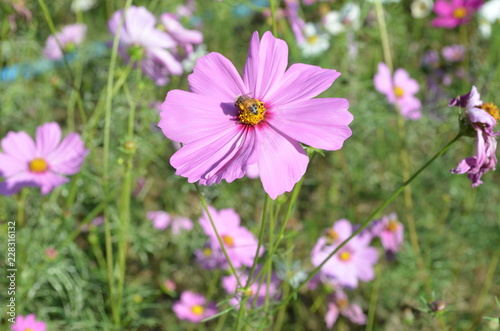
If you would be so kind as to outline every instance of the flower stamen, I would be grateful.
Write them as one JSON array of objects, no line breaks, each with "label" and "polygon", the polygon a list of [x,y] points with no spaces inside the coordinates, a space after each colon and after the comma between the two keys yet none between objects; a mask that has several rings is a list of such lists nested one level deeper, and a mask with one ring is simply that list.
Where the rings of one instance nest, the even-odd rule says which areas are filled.
[{"label": "flower stamen", "polygon": [[204,313],[204,309],[203,306],[199,305],[195,305],[191,307],[191,312],[196,315],[202,315]]},{"label": "flower stamen", "polygon": [[465,17],[467,13],[467,9],[464,7],[459,7],[455,9],[454,8],[453,15],[454,17],[458,19],[461,19]]},{"label": "flower stamen", "polygon": [[484,103],[478,107],[484,110],[493,117],[494,117],[496,121],[500,120],[500,112],[496,105],[492,103]]},{"label": "flower stamen", "polygon": [[239,109],[238,117],[240,121],[240,123],[250,125],[255,125],[259,123],[264,120],[266,109],[263,102],[262,102],[257,99],[251,98],[245,95],[238,97],[235,102],[235,106]]},{"label": "flower stamen", "polygon": [[403,97],[405,93],[404,94],[404,90],[401,87],[397,86],[395,87],[394,88],[394,92],[396,97],[399,98]]},{"label": "flower stamen", "polygon": [[222,237],[221,235],[222,240],[227,247],[234,247],[235,243],[234,244],[234,240],[231,236],[227,235],[223,235]]},{"label": "flower stamen", "polygon": [[46,161],[42,158],[34,158],[29,164],[29,169],[31,172],[38,173],[43,173],[47,171],[48,167],[48,165]]},{"label": "flower stamen", "polygon": [[340,260],[345,262],[350,260],[351,256],[351,254],[347,251],[343,251],[339,254],[339,258]]}]

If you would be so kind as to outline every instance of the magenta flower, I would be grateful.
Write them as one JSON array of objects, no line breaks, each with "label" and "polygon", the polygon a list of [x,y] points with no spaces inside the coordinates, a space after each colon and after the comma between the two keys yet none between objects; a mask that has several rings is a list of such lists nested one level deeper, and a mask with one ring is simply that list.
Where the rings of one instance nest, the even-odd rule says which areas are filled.
[{"label": "magenta flower", "polygon": [[476,187],[483,183],[481,180],[481,176],[490,170],[495,170],[497,162],[496,153],[497,142],[496,139],[500,132],[492,132],[500,118],[499,109],[492,103],[483,103],[480,98],[480,94],[474,85],[469,93],[451,100],[449,105],[465,108],[465,112],[461,116],[461,130],[462,134],[467,136],[476,137],[476,155],[466,158],[459,163],[456,169],[452,169],[451,172],[457,174],[462,174],[467,173],[469,178],[472,182],[472,187]]},{"label": "magenta flower", "polygon": [[176,236],[183,230],[190,230],[193,228],[193,224],[191,220],[187,218],[183,217],[173,217],[167,213],[163,211],[151,211],[147,213],[147,218],[152,221],[154,227],[159,230],[164,230],[170,226],[173,235]]},{"label": "magenta flower", "polygon": [[[327,89],[340,74],[336,71],[305,64],[294,64],[286,71],[288,52],[287,44],[267,31],[259,41],[259,34],[255,32],[252,38],[242,79],[230,61],[218,53],[211,53],[199,59],[193,73],[188,78],[191,92],[173,90],[168,93],[162,107],[160,127],[168,138],[183,143],[183,147],[172,156],[170,162],[177,174],[188,178],[188,182],[198,182],[203,185],[218,183],[224,178],[228,183],[244,176],[247,165],[257,164],[264,190],[274,199],[286,191],[290,191],[305,173],[309,159],[300,142],[321,149],[336,150],[341,148],[345,139],[352,135],[348,125],[354,117],[348,112],[348,100],[333,98],[311,99]],[[238,97],[247,95],[243,102],[234,103]]]},{"label": "magenta flower", "polygon": [[[48,37],[43,53],[46,57],[52,60],[57,60],[63,58],[63,50],[68,52],[74,50],[75,46],[80,45],[84,40],[86,35],[87,29],[86,25],[82,24],[72,24],[64,27],[61,32],[56,33],[55,37],[52,35]],[[60,45],[64,49],[61,49],[57,42],[56,37]]]},{"label": "magenta flower", "polygon": [[392,77],[390,70],[385,63],[378,63],[378,71],[374,78],[374,83],[376,90],[386,95],[387,99],[391,104],[395,104],[399,110],[402,116],[408,119],[415,120],[421,117],[421,101],[413,95],[418,92],[419,88],[418,82],[410,77],[407,71],[401,68],[397,69]]},{"label": "magenta flower", "polygon": [[389,254],[393,254],[397,252],[401,249],[403,243],[404,233],[404,227],[402,223],[398,222],[396,213],[392,213],[383,217],[379,220],[374,222],[372,228],[372,235],[380,237],[381,243],[383,247]]},{"label": "magenta flower", "polygon": [[[176,42],[166,33],[155,28],[156,21],[155,17],[144,7],[131,6],[127,11],[120,33],[120,54],[127,62],[131,60],[139,62],[143,72],[151,78],[159,86],[165,85],[169,80],[168,75],[178,75],[182,74],[182,63],[167,49],[172,49],[176,47]],[[123,10],[119,10],[113,14],[108,23],[108,27],[112,35],[117,34],[122,18]]]},{"label": "magenta flower", "polygon": [[35,314],[30,314],[26,316],[20,315],[17,316],[15,322],[12,326],[12,331],[28,331],[26,330],[35,331],[45,331],[46,329],[46,323],[45,323],[41,321],[37,321],[36,318]]},{"label": "magenta flower", "polygon": [[[256,238],[249,230],[244,227],[240,226],[240,217],[233,209],[223,209],[218,212],[215,208],[209,206],[209,211],[219,235],[223,242],[229,258],[236,269],[245,266],[252,267],[258,244]],[[215,255],[220,256],[222,251],[217,237],[206,212],[203,215],[200,219],[199,222],[205,233],[209,237],[211,246],[221,252]],[[264,250],[261,246],[259,254],[259,258],[263,254]]]},{"label": "magenta flower", "polygon": [[366,324],[366,317],[363,312],[360,306],[355,304],[350,304],[347,296],[341,289],[337,289],[334,294],[329,297],[328,309],[325,318],[326,327],[331,328],[338,318],[339,314],[341,314],[347,318],[352,322],[356,324],[362,325]]},{"label": "magenta flower", "polygon": [[72,175],[78,173],[83,162],[88,152],[78,134],[70,132],[61,143],[61,129],[57,123],[51,122],[38,127],[36,131],[36,142],[25,132],[9,132],[1,142],[2,152],[0,152],[0,177],[5,177],[4,181],[0,183],[0,194],[5,195],[15,194],[22,188],[28,186],[39,186],[43,195],[47,194],[55,188],[70,180],[63,175]]},{"label": "magenta flower", "polygon": [[214,303],[207,304],[204,296],[199,294],[188,291],[184,291],[181,295],[180,301],[177,301],[173,306],[173,310],[179,319],[189,321],[194,323],[198,323],[204,319],[214,315],[217,313],[217,310]]},{"label": "magenta flower", "polygon": [[434,11],[439,17],[433,19],[432,26],[437,27],[442,27],[450,29],[467,23],[475,12],[480,8],[483,3],[483,0],[453,0],[449,1],[445,0],[437,0],[434,5]]},{"label": "magenta flower", "polygon": [[[378,253],[376,249],[369,246],[371,240],[371,236],[359,235],[353,238],[326,262],[321,269],[321,273],[338,281],[338,285],[354,288],[358,286],[358,280],[369,281],[374,278],[374,274],[373,265],[378,261]],[[321,237],[315,246],[311,255],[313,265],[317,267],[331,254],[340,243],[329,244],[325,238]],[[353,233],[352,224],[344,235],[350,236]]]}]

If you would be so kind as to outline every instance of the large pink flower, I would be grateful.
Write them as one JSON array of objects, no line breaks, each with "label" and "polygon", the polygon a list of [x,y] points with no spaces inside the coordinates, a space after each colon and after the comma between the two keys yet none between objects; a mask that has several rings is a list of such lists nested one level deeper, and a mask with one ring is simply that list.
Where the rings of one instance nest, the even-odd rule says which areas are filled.
[{"label": "large pink flower", "polygon": [[374,83],[376,90],[386,95],[389,103],[397,105],[402,116],[409,119],[415,120],[421,117],[421,101],[413,95],[419,91],[419,85],[417,81],[411,78],[406,70],[399,68],[394,72],[394,77],[391,73],[390,70],[386,64],[382,62],[378,64],[378,71],[374,78]]},{"label": "large pink flower", "polygon": [[[176,174],[187,177],[189,182],[198,182],[203,185],[210,185],[225,179],[228,183],[244,176],[247,165],[257,164],[264,190],[274,199],[286,191],[290,191],[305,173],[309,159],[300,142],[321,149],[336,150],[341,148],[345,139],[352,135],[348,125],[354,117],[347,110],[349,105],[346,99],[333,98],[311,99],[327,89],[340,74],[336,71],[305,64],[294,64],[287,70],[288,47],[284,41],[276,38],[267,31],[260,40],[256,31],[251,40],[246,64],[241,77],[231,62],[219,53],[211,53],[199,59],[193,73],[188,77],[191,92],[173,90],[168,93],[162,107],[160,127],[168,138],[183,143],[183,147],[171,157],[170,163],[177,170]],[[249,95],[247,103],[235,106],[235,100],[241,95]]]},{"label": "large pink flower", "polygon": [[459,25],[465,24],[469,21],[471,17],[480,7],[483,3],[483,0],[453,0],[449,1],[445,0],[437,0],[434,5],[434,12],[439,16],[432,21],[432,26],[437,27],[442,27],[451,29]]},{"label": "large pink flower", "polygon": [[5,177],[4,181],[0,183],[0,194],[8,195],[16,193],[23,187],[30,186],[40,186],[42,194],[46,194],[56,187],[70,180],[63,175],[72,175],[78,172],[88,152],[78,134],[70,132],[61,143],[61,129],[57,123],[51,122],[38,127],[36,131],[36,142],[25,132],[9,132],[1,142],[2,152],[0,152],[0,177]]}]

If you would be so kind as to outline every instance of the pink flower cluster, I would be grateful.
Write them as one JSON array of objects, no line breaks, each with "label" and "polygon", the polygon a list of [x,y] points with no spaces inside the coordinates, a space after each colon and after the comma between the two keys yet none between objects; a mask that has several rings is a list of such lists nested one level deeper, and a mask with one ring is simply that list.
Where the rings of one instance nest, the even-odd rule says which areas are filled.
[{"label": "pink flower cluster", "polygon": [[[156,84],[161,86],[168,83],[170,75],[179,75],[183,73],[182,59],[187,57],[194,52],[194,46],[203,43],[203,37],[201,32],[184,28],[176,15],[167,12],[161,16],[162,30],[156,27],[156,18],[144,7],[132,6],[125,11],[121,10],[114,13],[108,23],[108,28],[112,35],[119,33],[120,44],[119,49],[121,55],[127,62],[132,61],[139,64],[143,72],[151,78]],[[120,23],[124,14],[123,27]]]},{"label": "pink flower cluster", "polygon": [[378,63],[378,71],[374,78],[374,84],[376,89],[381,93],[385,94],[389,103],[396,105],[402,116],[408,119],[415,120],[421,118],[421,103],[419,99],[414,96],[419,90],[419,85],[417,81],[409,76],[408,72],[401,68],[397,69],[393,76],[385,63]]},{"label": "pink flower cluster", "polygon": [[451,100],[449,105],[463,108],[464,112],[461,116],[461,134],[468,136],[476,137],[476,155],[466,158],[460,162],[456,168],[451,170],[452,173],[459,174],[467,173],[472,183],[472,187],[476,187],[483,183],[481,177],[490,170],[495,170],[497,162],[496,152],[497,144],[496,138],[500,133],[499,131],[495,132],[493,130],[500,118],[499,109],[492,103],[484,103],[480,98],[480,94],[474,85],[469,93]]}]

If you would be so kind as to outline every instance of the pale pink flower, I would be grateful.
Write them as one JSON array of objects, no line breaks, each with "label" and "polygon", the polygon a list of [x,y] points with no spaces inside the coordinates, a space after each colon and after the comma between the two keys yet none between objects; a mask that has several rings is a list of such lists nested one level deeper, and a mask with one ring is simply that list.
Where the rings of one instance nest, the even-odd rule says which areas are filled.
[{"label": "pale pink flower", "polygon": [[173,217],[169,214],[163,211],[151,211],[147,213],[147,218],[151,220],[155,228],[159,230],[164,230],[169,227],[170,227],[173,235],[178,235],[181,231],[186,230],[190,230],[193,228],[193,224],[191,220],[187,218],[183,217],[176,217],[178,216]]},{"label": "pale pink flower", "polygon": [[[220,54],[212,53],[198,59],[194,72],[188,78],[191,92],[173,90],[168,93],[162,107],[160,127],[168,138],[183,143],[183,147],[172,156],[170,162],[177,174],[188,178],[188,182],[198,182],[203,185],[218,183],[223,179],[230,182],[245,175],[246,165],[257,164],[264,190],[274,199],[281,194],[292,189],[305,173],[309,159],[299,142],[321,149],[336,150],[341,148],[345,139],[352,135],[348,125],[354,117],[348,111],[347,99],[331,98],[311,99],[328,88],[340,74],[336,71],[305,64],[294,64],[287,70],[288,47],[284,41],[274,37],[267,31],[260,40],[256,31],[252,38],[242,79],[230,61]],[[246,93],[250,99],[251,107],[240,104],[235,106],[235,100]]]},{"label": "pale pink flower", "polygon": [[374,222],[371,228],[372,235],[380,238],[383,248],[390,254],[394,254],[400,250],[402,246],[403,242],[404,234],[404,228],[403,224],[398,221],[396,213],[392,213],[383,217],[379,220]]},{"label": "pale pink flower", "polygon": [[341,289],[337,289],[329,298],[328,307],[327,312],[325,316],[325,322],[327,327],[330,328],[332,327],[338,318],[339,314],[341,314],[347,318],[352,322],[356,324],[362,325],[366,324],[366,317],[363,312],[360,306],[355,304],[350,303],[347,296]]},{"label": "pale pink flower", "polygon": [[36,142],[25,132],[9,132],[1,142],[2,152],[0,152],[0,177],[5,177],[4,181],[0,183],[0,194],[9,195],[16,193],[22,188],[28,186],[39,186],[43,195],[47,194],[57,187],[69,181],[64,175],[72,175],[78,173],[83,162],[88,152],[78,134],[70,133],[61,141],[61,130],[58,124],[54,122],[50,122],[38,127],[36,131]]},{"label": "pale pink flower", "polygon": [[457,174],[462,174],[467,173],[469,178],[472,182],[472,187],[476,187],[483,183],[481,180],[481,176],[490,170],[495,170],[497,162],[496,151],[497,143],[496,138],[500,133],[492,131],[500,118],[499,109],[492,103],[483,103],[480,98],[480,94],[474,85],[469,93],[451,100],[449,105],[465,108],[465,112],[461,116],[461,133],[466,136],[476,137],[476,155],[466,158],[459,163],[456,169],[452,169],[451,172]]},{"label": "pale pink flower", "polygon": [[[240,225],[240,217],[233,209],[223,209],[219,211],[209,205],[209,211],[219,235],[223,242],[229,258],[236,269],[245,266],[252,267],[258,245],[257,240],[253,234],[247,229]],[[199,222],[205,233],[209,237],[212,248],[221,251],[217,254],[219,257],[222,251],[217,236],[205,211]],[[259,258],[263,253],[265,248],[261,247],[259,253]]]},{"label": "pale pink flower", "polygon": [[[181,62],[169,51],[175,48],[177,44],[168,34],[160,30],[155,27],[156,21],[155,17],[144,7],[131,6],[126,10],[125,19],[121,28],[119,39],[120,39],[119,53],[127,62],[131,60],[139,62],[143,72],[151,78],[156,84],[161,86],[166,84],[169,80],[169,75],[181,75],[183,70]],[[109,30],[114,36],[118,31],[122,18],[123,10],[119,10],[113,14],[108,23]]]},{"label": "pale pink flower", "polygon": [[460,62],[463,60],[464,56],[465,50],[464,46],[456,44],[442,48],[442,54],[444,58],[445,59],[450,62]]},{"label": "pale pink flower", "polygon": [[414,96],[419,90],[419,85],[417,81],[409,76],[408,72],[401,68],[397,69],[393,77],[386,63],[378,63],[378,71],[374,78],[374,83],[376,90],[384,94],[385,94],[389,103],[394,104],[398,107],[402,116],[408,119],[415,120],[421,117],[421,103],[419,99]]},{"label": "pale pink flower", "polygon": [[[358,286],[358,280],[365,281],[371,281],[374,277],[373,265],[378,261],[378,253],[376,249],[369,246],[371,240],[371,236],[363,235],[358,235],[353,238],[326,262],[321,269],[321,273],[338,281],[338,285],[354,288]],[[325,238],[321,237],[315,246],[311,255],[312,262],[314,266],[319,266],[333,251],[341,242],[329,244]],[[349,236],[353,233],[352,225],[345,234]]]},{"label": "pale pink flower", "polygon": [[203,35],[200,31],[194,30],[190,30],[183,27],[176,15],[169,13],[165,13],[161,15],[160,19],[166,31],[178,44],[184,48],[186,53],[185,55],[186,57],[194,51],[193,45],[197,45],[203,43]]},{"label": "pale pink flower", "polygon": [[[58,60],[62,58],[64,54],[63,51],[72,51],[74,47],[81,44],[85,38],[87,30],[86,25],[82,24],[72,24],[64,27],[61,32],[56,33],[56,36],[52,35],[47,39],[45,49],[44,47],[43,53],[46,57],[52,60]],[[56,40],[56,37],[60,45],[63,49],[60,48]]]},{"label": "pale pink flower", "polygon": [[432,20],[432,26],[437,27],[442,27],[450,29],[468,23],[474,13],[477,12],[483,3],[483,0],[453,0],[449,1],[445,0],[436,0],[434,7],[434,11],[438,16]]},{"label": "pale pink flower", "polygon": [[26,316],[20,315],[17,316],[15,322],[11,327],[12,331],[28,331],[26,330],[35,331],[45,331],[46,329],[46,323],[41,321],[37,321],[36,318],[35,314],[30,314]]},{"label": "pale pink flower", "polygon": [[179,319],[189,321],[195,323],[201,322],[204,319],[216,314],[217,310],[214,303],[208,303],[207,305],[206,299],[203,295],[199,294],[189,291],[185,291],[181,294],[180,301],[175,302],[172,309],[175,313]]}]

